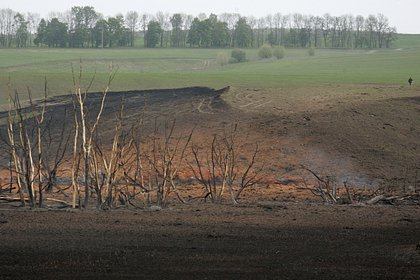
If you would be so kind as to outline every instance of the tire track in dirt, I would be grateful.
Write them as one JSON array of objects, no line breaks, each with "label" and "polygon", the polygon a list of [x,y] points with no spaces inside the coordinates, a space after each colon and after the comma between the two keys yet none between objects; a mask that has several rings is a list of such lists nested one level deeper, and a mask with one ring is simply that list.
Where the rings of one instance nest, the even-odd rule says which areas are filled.
[{"label": "tire track in dirt", "polygon": [[233,105],[239,108],[240,109],[244,109],[248,111],[253,111],[251,110],[259,109],[264,106],[273,102],[272,98],[267,99],[265,95],[259,94],[255,93],[257,92],[248,93],[242,92],[244,91],[231,90],[230,94],[233,98]]},{"label": "tire track in dirt", "polygon": [[196,109],[199,113],[206,114],[214,114],[214,110],[212,106],[214,99],[215,98],[211,97],[209,98],[205,98],[201,99],[200,103],[198,105],[194,105]]}]

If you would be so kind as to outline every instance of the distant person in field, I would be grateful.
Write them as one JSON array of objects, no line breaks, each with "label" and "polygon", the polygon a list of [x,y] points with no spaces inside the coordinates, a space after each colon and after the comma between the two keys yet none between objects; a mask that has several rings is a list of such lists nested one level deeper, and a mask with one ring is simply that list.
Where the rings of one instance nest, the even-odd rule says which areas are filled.
[{"label": "distant person in field", "polygon": [[411,86],[413,82],[413,79],[410,77],[408,80],[409,85]]}]

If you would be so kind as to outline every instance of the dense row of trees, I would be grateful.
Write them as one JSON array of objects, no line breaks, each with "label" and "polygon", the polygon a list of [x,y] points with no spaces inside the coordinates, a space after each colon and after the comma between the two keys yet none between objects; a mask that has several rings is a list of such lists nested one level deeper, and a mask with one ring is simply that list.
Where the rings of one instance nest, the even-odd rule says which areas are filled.
[{"label": "dense row of trees", "polygon": [[145,47],[259,47],[266,43],[274,46],[299,47],[336,48],[379,48],[390,47],[391,42],[396,38],[396,28],[390,26],[388,18],[381,14],[366,17],[349,15],[335,16],[328,14],[321,16],[304,15],[297,13],[289,15],[283,15],[279,13],[260,18],[244,17],[235,13],[225,13],[218,16],[213,14],[209,15],[201,14],[196,17],[178,13],[171,15],[167,13],[159,12],[155,15],[145,14],[139,14],[134,11],[129,12],[124,16],[120,14],[113,17],[105,17],[90,6],[80,7],[75,5],[70,11],[63,13],[52,13],[46,18],[41,19],[39,15],[30,13],[24,14],[8,9],[0,9],[0,47],[19,47],[38,46],[84,48],[97,47],[134,47],[137,38],[142,38]]},{"label": "dense row of trees", "polygon": [[55,17],[48,21],[41,19],[37,29],[36,36],[33,43],[38,46],[46,45],[50,47],[72,47],[76,48],[91,47],[96,47],[134,46],[133,42],[134,38],[133,34],[127,26],[123,16],[119,15],[105,19],[95,12],[94,8],[86,6],[87,7],[73,7],[70,14],[69,21],[65,22],[59,20],[59,18]]}]

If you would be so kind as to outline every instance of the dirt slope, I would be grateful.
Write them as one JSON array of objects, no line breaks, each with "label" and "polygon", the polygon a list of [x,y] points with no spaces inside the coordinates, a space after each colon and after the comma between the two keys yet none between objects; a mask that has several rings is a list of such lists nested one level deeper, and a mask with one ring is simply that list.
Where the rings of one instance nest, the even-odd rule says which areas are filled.
[{"label": "dirt slope", "polygon": [[385,186],[392,188],[414,186],[420,172],[420,94],[418,89],[399,86],[328,86],[320,88],[306,88],[289,90],[275,89],[269,90],[247,89],[233,89],[222,97],[233,107],[260,117],[255,127],[256,139],[259,132],[269,136],[263,138],[271,148],[270,156],[275,156],[277,162],[283,162],[280,166],[291,163],[296,166],[303,164],[321,174],[334,177],[341,182],[346,180],[357,186],[368,186],[372,187]]},{"label": "dirt slope", "polygon": [[[199,143],[211,139],[214,133],[222,133],[230,129],[233,124],[238,124],[239,130],[238,134],[242,144],[252,150],[256,142],[261,150],[260,161],[264,161],[268,167],[267,176],[272,181],[307,176],[300,168],[302,164],[320,174],[334,178],[339,183],[347,181],[354,186],[365,187],[411,188],[416,185],[415,180],[420,178],[420,94],[418,88],[414,87],[371,85],[362,86],[328,86],[309,88],[279,89],[250,89],[228,88],[219,92],[208,88],[193,88],[153,91],[135,91],[108,94],[104,115],[101,121],[100,136],[105,143],[111,139],[116,114],[124,97],[125,127],[129,128],[134,124],[140,124],[141,133],[145,138],[152,133],[157,122],[160,127],[176,118],[176,133],[187,135],[194,128],[194,142]],[[50,102],[49,113],[53,120],[52,125],[59,129],[61,122],[72,123],[72,105],[70,96],[53,97]],[[93,117],[99,106],[100,94],[91,94],[87,101],[90,113]],[[7,165],[7,158],[2,158],[3,165]],[[1,134],[5,137],[4,125]],[[68,116],[64,121],[65,109]]]},{"label": "dirt slope", "polygon": [[[164,126],[167,121],[176,118],[176,133],[186,135],[194,128],[194,143],[200,145],[210,141],[215,133],[223,133],[238,123],[238,135],[245,154],[258,144],[260,149],[259,160],[266,165],[264,184],[245,191],[238,207],[227,203],[213,204],[192,198],[199,192],[194,186],[184,185],[180,190],[189,200],[184,206],[173,197],[167,209],[152,211],[147,209],[102,211],[90,210],[32,210],[17,208],[15,203],[0,201],[0,279],[246,279],[417,279],[420,274],[420,209],[418,205],[418,190],[413,189],[419,166],[420,104],[418,88],[369,85],[360,86],[284,89],[245,89],[231,88],[220,91],[204,88],[195,88],[159,91],[137,91],[109,94],[100,128],[100,138],[104,143],[111,142],[115,115],[119,110],[122,96],[125,101],[125,129],[140,124],[142,137],[148,137],[156,126]],[[302,178],[312,178],[301,164],[323,176],[330,175],[340,186],[345,179],[354,187],[376,188],[382,186],[411,194],[416,191],[417,202],[407,206],[384,205],[368,206],[361,204],[335,206],[322,204],[320,200],[302,187]],[[51,99],[48,109],[53,139],[64,122],[68,130],[72,128],[72,103],[68,95]],[[101,95],[91,94],[88,100],[91,117],[97,110]],[[182,176],[188,178],[192,175],[183,169]],[[64,200],[70,199],[62,194],[53,194]],[[5,166],[8,158],[4,156],[2,161]],[[2,190],[0,195],[11,195]],[[4,125],[0,131],[5,136]]]}]

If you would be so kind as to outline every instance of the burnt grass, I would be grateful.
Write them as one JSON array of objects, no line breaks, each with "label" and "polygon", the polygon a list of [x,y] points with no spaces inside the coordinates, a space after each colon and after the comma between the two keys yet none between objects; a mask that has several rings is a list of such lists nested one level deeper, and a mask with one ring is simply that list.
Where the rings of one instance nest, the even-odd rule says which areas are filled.
[{"label": "burnt grass", "polygon": [[[167,89],[120,92],[108,92],[98,131],[97,139],[105,144],[111,143],[113,136],[113,130],[115,126],[116,118],[119,114],[123,104],[124,126],[125,130],[129,130],[135,127],[141,127],[142,136],[147,136],[153,133],[156,128],[161,130],[166,125],[176,122],[176,129],[184,133],[184,129],[190,131],[195,127],[208,127],[206,119],[209,113],[219,118],[223,111],[224,118],[230,119],[229,106],[220,97],[221,92],[207,87],[193,87],[189,88]],[[46,112],[44,128],[44,136],[54,139],[51,144],[55,145],[63,128],[66,135],[73,135],[74,127],[74,108],[72,95],[61,95],[48,98],[46,105]],[[93,123],[99,111],[103,93],[87,93],[85,103],[87,115],[91,123]],[[37,99],[32,107],[23,105],[22,112],[26,119],[27,126],[34,126],[34,120],[31,116],[33,112],[40,112],[43,104]],[[3,143],[7,143],[7,127],[4,123],[0,128],[0,137]],[[2,145],[5,151],[0,158],[0,163],[5,167],[9,161],[6,145]],[[203,111],[198,107],[202,101],[211,102],[211,108],[205,108],[208,112]],[[8,111],[4,111],[0,113],[0,118],[6,122]],[[34,132],[30,128],[28,132]]]}]

